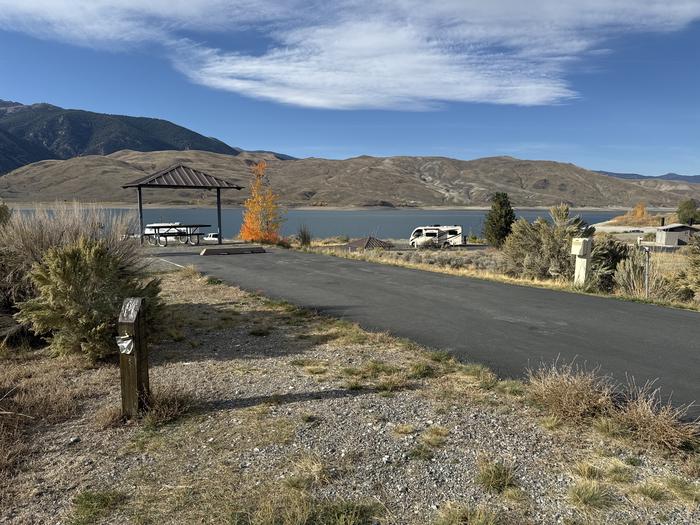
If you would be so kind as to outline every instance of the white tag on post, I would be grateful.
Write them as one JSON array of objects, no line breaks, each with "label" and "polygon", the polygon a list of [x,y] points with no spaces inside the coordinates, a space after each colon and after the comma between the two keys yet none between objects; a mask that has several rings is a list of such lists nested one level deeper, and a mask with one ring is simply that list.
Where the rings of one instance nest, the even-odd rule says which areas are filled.
[{"label": "white tag on post", "polygon": [[116,341],[119,348],[120,353],[129,355],[133,353],[134,349],[134,339],[130,336],[117,336]]}]

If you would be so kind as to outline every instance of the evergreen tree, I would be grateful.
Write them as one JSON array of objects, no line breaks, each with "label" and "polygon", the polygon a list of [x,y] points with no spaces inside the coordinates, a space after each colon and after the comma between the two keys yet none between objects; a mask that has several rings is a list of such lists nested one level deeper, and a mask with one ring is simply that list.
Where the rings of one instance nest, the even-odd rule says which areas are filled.
[{"label": "evergreen tree", "polygon": [[511,204],[507,193],[501,192],[493,194],[491,208],[485,219],[483,234],[489,244],[498,247],[502,246],[506,238],[511,232],[512,225],[515,220],[515,214]]},{"label": "evergreen tree", "polygon": [[696,222],[700,222],[700,211],[698,211],[697,203],[694,199],[690,198],[681,202],[678,207],[677,213],[679,222],[690,225],[691,221]]}]

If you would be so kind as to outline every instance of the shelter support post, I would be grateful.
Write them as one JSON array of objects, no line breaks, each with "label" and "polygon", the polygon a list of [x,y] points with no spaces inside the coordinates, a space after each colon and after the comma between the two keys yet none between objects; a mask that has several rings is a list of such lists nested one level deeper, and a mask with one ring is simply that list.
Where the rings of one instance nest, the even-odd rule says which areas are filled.
[{"label": "shelter support post", "polygon": [[139,235],[140,243],[143,244],[144,234],[143,211],[142,191],[141,187],[137,187],[138,201],[139,225]]},{"label": "shelter support post", "polygon": [[221,191],[218,187],[216,190],[217,196],[217,222],[218,240],[218,244],[222,245],[222,238],[221,215]]}]

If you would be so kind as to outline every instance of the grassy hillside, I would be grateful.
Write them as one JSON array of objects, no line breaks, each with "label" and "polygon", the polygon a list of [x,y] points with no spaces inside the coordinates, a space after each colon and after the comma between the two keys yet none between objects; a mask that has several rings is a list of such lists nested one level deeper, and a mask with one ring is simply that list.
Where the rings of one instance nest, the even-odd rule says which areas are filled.
[{"label": "grassy hillside", "polygon": [[[576,206],[631,206],[642,200],[649,206],[676,206],[680,200],[689,196],[700,198],[700,186],[674,181],[636,181],[613,178],[568,164],[546,161],[529,161],[506,157],[496,157],[465,161],[439,157],[397,157],[381,158],[365,156],[343,160],[318,159],[282,160],[274,153],[243,152],[234,156],[203,151],[166,151],[144,152],[125,150],[105,156],[87,156],[61,161],[45,161],[20,168],[0,178],[0,198],[20,201],[70,199],[133,203],[133,191],[121,190],[122,184],[177,163],[183,163],[245,186],[249,185],[249,164],[262,159],[267,160],[271,183],[286,206],[487,206],[494,191],[507,191],[516,206],[544,206],[567,202]],[[173,191],[145,191],[146,202],[178,204],[210,202],[207,192]],[[229,204],[241,203],[248,193],[227,191],[224,197]]]}]

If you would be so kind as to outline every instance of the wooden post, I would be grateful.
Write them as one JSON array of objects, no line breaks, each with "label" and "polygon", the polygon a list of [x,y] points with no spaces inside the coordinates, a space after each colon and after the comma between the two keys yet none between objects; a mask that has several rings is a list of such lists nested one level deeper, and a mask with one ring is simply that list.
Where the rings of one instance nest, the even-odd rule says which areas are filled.
[{"label": "wooden post", "polygon": [[148,363],[148,353],[146,340],[143,308],[144,302],[142,298],[126,298],[123,304],[118,322],[118,335],[117,341],[120,352],[120,364],[122,407],[122,415],[128,418],[137,417],[149,405],[150,397]]},{"label": "wooden post", "polygon": [[222,243],[222,239],[221,216],[221,188],[216,188],[217,196],[217,205],[218,237],[218,244],[221,245]]},{"label": "wooden post", "polygon": [[139,235],[140,243],[143,244],[144,235],[143,212],[142,190],[141,187],[137,187],[138,202],[139,224]]}]

